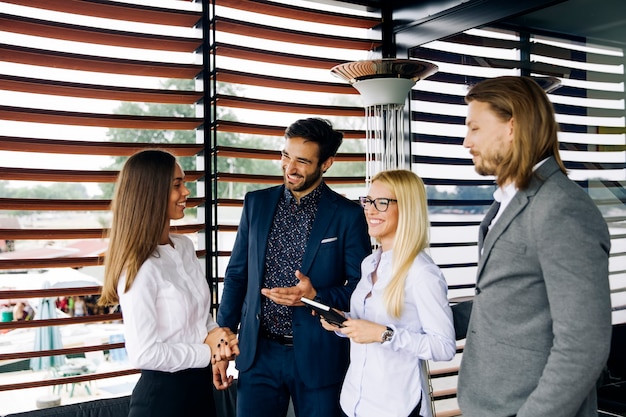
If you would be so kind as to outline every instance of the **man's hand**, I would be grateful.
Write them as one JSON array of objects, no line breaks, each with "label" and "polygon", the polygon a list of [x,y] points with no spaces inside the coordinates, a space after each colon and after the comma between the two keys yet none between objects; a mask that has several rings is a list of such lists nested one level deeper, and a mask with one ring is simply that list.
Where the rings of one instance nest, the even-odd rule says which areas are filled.
[{"label": "man's hand", "polygon": [[317,294],[316,290],[313,287],[309,278],[298,270],[294,273],[299,282],[296,286],[288,287],[279,287],[270,289],[266,288],[261,289],[262,294],[273,301],[278,304],[289,306],[300,306],[305,305],[299,300],[303,297],[313,299]]}]

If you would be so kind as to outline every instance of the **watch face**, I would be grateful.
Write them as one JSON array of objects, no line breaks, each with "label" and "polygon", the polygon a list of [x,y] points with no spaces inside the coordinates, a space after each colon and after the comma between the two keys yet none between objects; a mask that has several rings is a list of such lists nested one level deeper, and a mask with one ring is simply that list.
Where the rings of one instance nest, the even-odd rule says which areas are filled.
[{"label": "watch face", "polygon": [[383,333],[382,337],[382,341],[385,342],[389,341],[392,339],[393,335],[393,330],[389,329],[388,329]]}]

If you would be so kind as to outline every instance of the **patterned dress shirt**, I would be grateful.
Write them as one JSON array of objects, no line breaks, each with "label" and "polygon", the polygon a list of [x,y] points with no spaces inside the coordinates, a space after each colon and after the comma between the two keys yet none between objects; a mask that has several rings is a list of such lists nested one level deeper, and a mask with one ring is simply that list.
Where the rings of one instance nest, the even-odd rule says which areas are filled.
[{"label": "patterned dress shirt", "polygon": [[[321,184],[310,193],[302,197],[299,204],[290,191],[285,188],[277,207],[272,226],[268,239],[265,261],[265,270],[263,282],[263,288],[289,287],[297,285],[298,281],[294,272],[300,268],[308,240],[314,221],[321,195]],[[289,306],[280,305],[263,296],[262,303],[262,331],[278,335],[292,336],[292,310]]]}]

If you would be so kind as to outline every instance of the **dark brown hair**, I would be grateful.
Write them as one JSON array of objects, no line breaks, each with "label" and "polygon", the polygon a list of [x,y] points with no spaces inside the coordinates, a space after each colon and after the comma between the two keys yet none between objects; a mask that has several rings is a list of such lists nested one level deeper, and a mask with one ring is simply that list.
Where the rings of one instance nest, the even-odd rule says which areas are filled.
[{"label": "dark brown hair", "polygon": [[145,150],[132,155],[125,164],[119,174],[111,207],[113,216],[109,236],[109,243],[105,261],[105,274],[100,305],[113,305],[118,303],[117,286],[122,273],[126,274],[125,292],[130,288],[141,265],[154,253],[167,222],[167,206],[177,159],[171,154],[161,150]]}]

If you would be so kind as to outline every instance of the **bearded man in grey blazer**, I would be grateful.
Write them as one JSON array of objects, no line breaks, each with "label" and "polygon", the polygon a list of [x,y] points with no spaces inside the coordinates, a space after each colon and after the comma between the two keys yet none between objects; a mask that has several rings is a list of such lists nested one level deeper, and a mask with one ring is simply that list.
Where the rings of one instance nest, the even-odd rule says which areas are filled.
[{"label": "bearded man in grey blazer", "polygon": [[550,417],[597,416],[596,382],[608,358],[611,334],[611,309],[608,274],[610,238],[606,222],[589,196],[575,183],[568,178],[560,156],[554,110],[546,94],[533,79],[523,77],[506,76],[485,80],[473,86],[466,96],[468,111],[466,122],[468,130],[463,145],[470,150],[478,174],[495,176],[498,188],[494,194],[495,201],[481,224],[476,289],[458,381],[458,401],[464,417],[514,416]]}]

